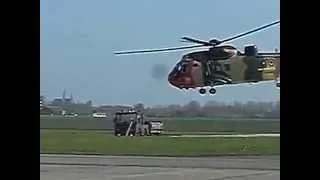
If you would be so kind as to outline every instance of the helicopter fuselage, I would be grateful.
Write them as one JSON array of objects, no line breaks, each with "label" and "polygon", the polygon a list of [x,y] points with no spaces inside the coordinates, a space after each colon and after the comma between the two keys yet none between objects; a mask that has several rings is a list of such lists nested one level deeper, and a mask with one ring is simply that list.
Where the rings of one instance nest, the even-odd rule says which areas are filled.
[{"label": "helicopter fuselage", "polygon": [[[266,81],[277,80],[280,76],[280,53],[252,53],[247,49],[245,53],[241,53],[231,46],[220,47],[216,48],[214,53],[210,50],[206,51],[200,51],[191,53],[184,55],[181,61],[179,61],[169,75],[168,80],[171,85],[180,89],[199,88],[209,86],[211,87],[229,84],[236,84]],[[277,86],[280,87],[280,80]]]},{"label": "helicopter fuselage", "polygon": [[280,88],[280,53],[258,53],[256,46],[245,46],[245,53],[242,53],[232,46],[223,44],[259,31],[280,23],[280,20],[268,24],[243,33],[226,38],[222,40],[214,39],[207,41],[205,41],[189,37],[182,37],[183,42],[194,43],[199,44],[197,45],[157,49],[141,50],[117,52],[114,54],[128,54],[143,53],[160,52],[205,47],[209,47],[209,50],[192,52],[185,55],[183,57],[177,64],[168,76],[168,80],[171,85],[180,89],[200,88],[199,93],[204,94],[206,90],[202,87],[211,86],[212,88],[209,90],[210,94],[215,94],[216,90],[212,86],[216,86],[230,84],[237,84],[264,81],[276,80],[276,86]]}]

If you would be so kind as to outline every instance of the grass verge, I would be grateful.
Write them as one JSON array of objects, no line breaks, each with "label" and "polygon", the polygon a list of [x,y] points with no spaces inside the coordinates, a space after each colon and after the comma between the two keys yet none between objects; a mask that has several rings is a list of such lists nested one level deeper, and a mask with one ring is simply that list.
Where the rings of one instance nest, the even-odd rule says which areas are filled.
[{"label": "grass verge", "polygon": [[[167,132],[195,132],[197,133],[201,131],[204,132],[232,132],[247,133],[280,132],[280,120],[260,119],[261,120],[253,119],[239,119],[205,118],[145,118],[151,120],[160,120],[164,122],[164,130]],[[40,116],[40,129],[63,129],[86,130],[113,130],[113,122],[111,118],[100,119],[96,119],[84,116],[78,117],[60,117]]]},{"label": "grass verge", "polygon": [[167,136],[137,137],[116,137],[105,132],[97,131],[56,130],[40,130],[40,153],[83,154],[123,155],[138,155],[151,156],[155,155],[160,156],[208,156],[231,155],[280,155],[280,137],[266,137],[244,138],[172,138]]}]

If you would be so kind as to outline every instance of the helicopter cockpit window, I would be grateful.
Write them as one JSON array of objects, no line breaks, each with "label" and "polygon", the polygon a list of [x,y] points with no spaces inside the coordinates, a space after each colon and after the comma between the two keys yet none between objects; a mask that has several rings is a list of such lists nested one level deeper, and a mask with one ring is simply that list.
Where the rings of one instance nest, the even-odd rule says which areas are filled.
[{"label": "helicopter cockpit window", "polygon": [[175,67],[175,69],[174,67],[175,71],[181,71],[182,65],[182,63],[180,62],[178,62]]},{"label": "helicopter cockpit window", "polygon": [[182,64],[181,71],[181,72],[185,73],[187,70],[187,64]]},{"label": "helicopter cockpit window", "polygon": [[181,63],[178,63],[175,67],[175,72],[179,72],[177,73],[182,72],[182,73],[186,72],[186,65]]},{"label": "helicopter cockpit window", "polygon": [[182,64],[177,64],[176,69],[177,71],[181,71],[182,66],[180,65]]},{"label": "helicopter cockpit window", "polygon": [[198,67],[199,65],[195,63],[196,64],[191,65],[194,67]]}]

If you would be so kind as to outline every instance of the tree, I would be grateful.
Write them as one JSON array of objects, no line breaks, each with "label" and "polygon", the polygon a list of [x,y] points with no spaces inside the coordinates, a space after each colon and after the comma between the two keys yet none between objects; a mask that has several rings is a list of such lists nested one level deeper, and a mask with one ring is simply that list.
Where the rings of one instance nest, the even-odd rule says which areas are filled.
[{"label": "tree", "polygon": [[190,101],[189,103],[185,105],[183,109],[184,109],[185,114],[187,114],[192,116],[199,115],[199,114],[201,111],[201,106],[199,102],[197,101]]},{"label": "tree", "polygon": [[181,109],[181,105],[177,104],[171,104],[173,105],[169,105],[167,108],[170,110],[176,110]]},{"label": "tree", "polygon": [[92,101],[90,100],[86,102],[86,104],[88,107],[92,107]]},{"label": "tree", "polygon": [[214,107],[219,106],[218,102],[211,100],[209,101],[208,101],[205,103],[204,107]]}]

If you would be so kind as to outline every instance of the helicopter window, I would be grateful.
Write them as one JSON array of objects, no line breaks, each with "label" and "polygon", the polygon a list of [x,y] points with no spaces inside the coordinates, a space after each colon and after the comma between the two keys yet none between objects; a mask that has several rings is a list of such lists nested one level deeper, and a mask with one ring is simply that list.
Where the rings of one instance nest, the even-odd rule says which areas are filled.
[{"label": "helicopter window", "polygon": [[186,72],[186,65],[182,65],[181,70],[182,72]]},{"label": "helicopter window", "polygon": [[182,66],[181,63],[178,63],[175,67],[176,72],[177,71],[181,71]]},{"label": "helicopter window", "polygon": [[181,65],[178,65],[177,68],[178,71],[181,71]]}]

